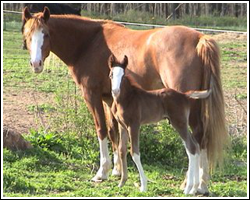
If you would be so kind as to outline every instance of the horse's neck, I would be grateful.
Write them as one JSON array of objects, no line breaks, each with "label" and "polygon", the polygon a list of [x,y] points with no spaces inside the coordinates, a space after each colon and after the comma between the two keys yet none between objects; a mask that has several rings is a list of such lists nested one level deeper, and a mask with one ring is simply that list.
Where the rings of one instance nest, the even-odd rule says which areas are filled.
[{"label": "horse's neck", "polygon": [[51,51],[57,55],[63,62],[69,66],[74,66],[74,65],[83,52],[89,45],[96,34],[95,33],[100,30],[101,26],[100,23],[93,21],[86,21],[76,17],[69,17],[65,18],[53,16],[49,20],[48,26],[50,31]]}]

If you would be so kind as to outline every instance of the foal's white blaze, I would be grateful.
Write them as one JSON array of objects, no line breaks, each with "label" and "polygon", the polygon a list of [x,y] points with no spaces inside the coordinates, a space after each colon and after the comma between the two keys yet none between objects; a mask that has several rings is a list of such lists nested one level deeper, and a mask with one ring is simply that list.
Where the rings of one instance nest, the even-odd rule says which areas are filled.
[{"label": "foal's white blaze", "polygon": [[43,63],[42,54],[42,47],[44,40],[44,36],[43,29],[39,29],[34,32],[31,39],[31,62],[35,72],[41,72],[42,68],[43,70],[42,61]]},{"label": "foal's white blaze", "polygon": [[189,161],[189,163],[187,175],[187,181],[186,186],[184,192],[186,194],[193,194],[197,193],[198,188],[199,184],[199,163],[200,155],[196,153],[194,155],[189,152],[187,148],[186,147],[186,151],[188,155]]},{"label": "foal's white blaze", "polygon": [[120,92],[120,87],[122,78],[124,74],[124,69],[120,67],[114,67],[113,66],[112,71],[113,76],[111,80],[112,86],[112,94],[114,98],[117,98]]},{"label": "foal's white blaze", "polygon": [[107,138],[106,138],[102,140],[99,138],[98,137],[100,148],[100,167],[95,177],[91,179],[94,181],[98,181],[103,180],[108,178],[108,172],[111,167],[111,160],[109,156],[108,149],[108,145]]},{"label": "foal's white blaze", "polygon": [[147,179],[144,173],[141,163],[140,159],[140,155],[139,155],[135,153],[132,156],[132,158],[136,165],[140,175],[140,179],[141,183],[140,191],[143,192],[147,191]]}]

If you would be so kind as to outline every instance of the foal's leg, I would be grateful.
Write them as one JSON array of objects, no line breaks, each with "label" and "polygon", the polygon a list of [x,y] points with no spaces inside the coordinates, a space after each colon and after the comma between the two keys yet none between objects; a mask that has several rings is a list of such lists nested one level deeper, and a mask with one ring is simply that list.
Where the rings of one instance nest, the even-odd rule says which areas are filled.
[{"label": "foal's leg", "polygon": [[122,187],[125,183],[126,182],[128,177],[127,172],[127,150],[128,134],[126,129],[124,128],[119,124],[120,139],[119,144],[119,154],[121,166],[121,179],[119,184],[118,187]]},{"label": "foal's leg", "polygon": [[112,102],[110,103],[105,101],[104,104],[105,112],[107,121],[108,133],[110,139],[112,143],[113,155],[114,167],[112,171],[112,175],[115,176],[120,176],[121,174],[119,153],[118,152],[119,140],[119,136],[118,123],[113,115],[111,111]]},{"label": "foal's leg", "polygon": [[144,171],[141,162],[140,158],[139,145],[139,125],[136,125],[129,127],[129,133],[131,144],[131,154],[132,158],[136,165],[139,172],[141,185],[140,190],[142,192],[146,192],[147,190],[147,179],[144,173]]},{"label": "foal's leg", "polygon": [[172,124],[179,133],[184,143],[188,157],[189,161],[187,176],[186,186],[184,190],[185,195],[186,194],[193,194],[193,195],[197,192],[199,184],[199,158],[200,160],[199,146],[193,136],[189,133],[186,119],[182,118],[183,119],[172,119]]},{"label": "foal's leg", "polygon": [[111,168],[111,160],[109,156],[108,150],[107,135],[107,130],[104,111],[102,102],[101,97],[101,92],[99,92],[95,87],[94,89],[90,88],[82,87],[83,95],[86,103],[94,119],[96,131],[97,131],[98,138],[100,147],[100,167],[97,173],[92,179],[94,181],[99,181],[104,180],[108,178],[108,173]]}]

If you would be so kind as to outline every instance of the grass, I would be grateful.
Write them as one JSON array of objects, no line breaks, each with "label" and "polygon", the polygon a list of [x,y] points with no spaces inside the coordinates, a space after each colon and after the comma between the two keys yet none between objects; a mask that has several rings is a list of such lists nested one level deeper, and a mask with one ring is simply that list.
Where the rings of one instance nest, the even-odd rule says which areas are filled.
[{"label": "grass", "polygon": [[[75,86],[68,73],[67,67],[55,57],[47,61],[44,72],[38,75],[32,73],[28,63],[29,59],[28,52],[21,49],[22,39],[19,29],[3,31],[3,75],[4,94],[11,90],[17,92],[24,89],[30,89],[44,95],[51,95],[53,99],[52,103],[31,104],[27,109],[31,112],[39,111],[48,114],[51,126],[48,130],[43,127],[37,130],[30,129],[29,134],[24,136],[33,144],[34,148],[26,151],[11,151],[4,149],[3,154],[3,194],[7,197],[134,197],[185,197],[179,187],[183,180],[187,169],[187,159],[183,145],[177,134],[167,122],[162,122],[155,125],[142,126],[141,131],[141,158],[145,172],[149,180],[147,193],[140,193],[135,184],[139,184],[139,175],[129,155],[128,157],[129,175],[127,183],[123,188],[118,188],[119,178],[113,177],[101,183],[94,183],[90,181],[98,169],[99,148],[92,118],[78,90],[75,94]],[[232,145],[228,153],[224,170],[218,171],[212,176],[209,186],[211,192],[210,197],[247,197],[247,137],[242,133],[240,136],[231,136]],[[222,54],[222,77],[225,93],[239,89],[238,99],[245,100],[247,95],[246,43],[235,40],[220,43]]]}]

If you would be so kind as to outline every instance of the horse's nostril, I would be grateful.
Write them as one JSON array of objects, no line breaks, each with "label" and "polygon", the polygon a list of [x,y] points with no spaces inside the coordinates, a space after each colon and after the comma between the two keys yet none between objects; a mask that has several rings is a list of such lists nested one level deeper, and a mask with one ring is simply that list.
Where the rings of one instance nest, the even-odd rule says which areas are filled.
[{"label": "horse's nostril", "polygon": [[41,60],[40,59],[39,66],[43,65],[42,64]]},{"label": "horse's nostril", "polygon": [[32,62],[30,60],[30,66],[33,66]]}]

